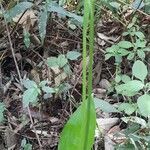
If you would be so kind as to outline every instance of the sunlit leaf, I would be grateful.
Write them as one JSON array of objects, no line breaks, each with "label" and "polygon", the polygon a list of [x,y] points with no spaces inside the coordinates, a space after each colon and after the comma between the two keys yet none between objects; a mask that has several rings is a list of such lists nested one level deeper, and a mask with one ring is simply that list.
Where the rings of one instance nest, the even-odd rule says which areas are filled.
[{"label": "sunlit leaf", "polygon": [[118,84],[115,88],[118,94],[120,94],[128,96],[132,96],[136,94],[136,93],[142,89],[143,89],[144,85],[141,81],[137,80],[133,80],[131,81],[130,81],[124,84],[119,85]]},{"label": "sunlit leaf", "polygon": [[22,81],[25,88],[29,89],[30,88],[35,88],[33,87],[37,88],[37,86],[36,82],[35,82],[32,80],[27,79]]},{"label": "sunlit leaf", "polygon": [[50,57],[47,59],[47,63],[49,67],[58,67],[57,58],[55,57]]},{"label": "sunlit leaf", "polygon": [[80,53],[76,51],[69,51],[67,54],[67,58],[71,60],[77,60],[77,58],[81,56],[81,53]]},{"label": "sunlit leaf", "polygon": [[142,61],[138,60],[133,64],[132,71],[132,73],[134,76],[142,81],[144,81],[144,80],[146,77],[148,73],[146,65],[142,62]]},{"label": "sunlit leaf", "polygon": [[95,108],[99,108],[104,112],[110,113],[111,112],[119,112],[114,106],[110,104],[106,101],[96,98],[94,98]]},{"label": "sunlit leaf", "polygon": [[120,41],[117,45],[122,48],[128,49],[129,48],[133,47],[133,44],[131,42],[127,41]]},{"label": "sunlit leaf", "polygon": [[135,111],[137,108],[136,109],[135,105],[128,103],[123,103],[119,105],[118,110],[120,111],[124,111],[127,115],[131,115],[134,111],[135,113]]},{"label": "sunlit leaf", "polygon": [[[95,129],[96,123],[96,117],[95,113],[94,104],[92,100],[90,106],[90,110],[87,109],[87,105],[88,101],[86,99],[81,105],[74,113],[70,118],[66,125],[65,126],[61,134],[60,141],[58,148],[58,150],[82,150],[84,149],[85,131],[87,121],[87,117],[89,117],[90,121],[89,124],[90,130],[89,128],[88,138],[87,136],[88,141],[87,150],[90,150],[94,140]],[[89,116],[87,116],[87,111],[90,111]]]},{"label": "sunlit leaf", "polygon": [[26,107],[28,106],[30,102],[33,103],[37,101],[38,93],[39,93],[37,88],[30,88],[26,90],[23,94],[23,106]]},{"label": "sunlit leaf", "polygon": [[142,115],[146,117],[150,116],[150,95],[146,94],[145,94],[141,96],[140,96],[137,101],[138,106],[140,111]]},{"label": "sunlit leaf", "polygon": [[67,63],[68,61],[66,57],[64,56],[66,55],[60,54],[57,59],[57,63],[60,68],[64,67]]}]

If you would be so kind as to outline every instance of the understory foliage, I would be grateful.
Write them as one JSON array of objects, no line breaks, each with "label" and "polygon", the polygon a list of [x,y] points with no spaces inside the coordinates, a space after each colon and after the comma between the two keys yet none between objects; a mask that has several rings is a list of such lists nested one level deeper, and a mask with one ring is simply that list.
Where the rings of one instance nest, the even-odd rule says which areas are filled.
[{"label": "understory foliage", "polygon": [[[43,60],[42,64],[54,71],[58,72],[62,75],[55,81],[55,85],[52,85],[49,79],[40,81],[36,81],[26,78],[21,81],[23,87],[22,92],[22,102],[23,108],[29,108],[30,105],[39,106],[41,97],[45,100],[52,97],[59,97],[63,96],[67,97],[67,93],[72,87],[65,79],[70,77],[73,73],[71,66],[72,63],[82,58],[82,92],[81,103],[75,102],[78,106],[70,117],[61,132],[57,150],[90,150],[93,146],[95,137],[96,121],[96,109],[98,108],[107,113],[118,115],[125,126],[125,128],[118,133],[118,137],[124,134],[125,140],[120,144],[116,144],[115,147],[117,150],[126,149],[150,149],[150,92],[149,69],[149,60],[146,58],[149,57],[150,47],[147,32],[144,25],[143,27],[140,18],[137,14],[148,17],[150,18],[150,4],[149,0],[142,1],[136,0],[133,2],[129,0],[120,0],[116,1],[110,0],[103,0],[99,1],[89,0],[83,1],[61,0],[57,1],[49,0],[45,0],[39,4],[32,1],[19,1],[11,2],[8,8],[3,7],[5,1],[1,1],[1,9],[0,14],[6,23],[7,24],[21,24],[23,29],[23,39],[24,45],[28,50],[32,44],[30,31],[36,23],[38,27],[39,44],[43,46],[45,41],[47,30],[48,21],[57,14],[58,19],[67,19],[67,27],[72,30],[82,28],[82,50],[78,49],[74,49],[70,51],[61,53],[56,56],[51,56]],[[105,99],[96,98],[93,94],[93,75],[92,75],[94,59],[94,48],[96,22],[103,18],[104,11],[111,20],[114,20],[120,23],[123,31],[118,40],[108,45],[105,49],[103,56],[105,57],[105,62],[113,62],[113,65],[115,72],[112,76],[111,85],[107,92],[108,95],[112,95],[112,98],[117,97],[118,101],[116,105],[108,103]],[[4,103],[0,102],[0,122],[6,122],[4,115],[6,109]],[[32,149],[32,145],[27,142],[26,138],[24,138],[21,143],[21,147],[28,150]],[[21,20],[24,13],[28,13],[26,20]],[[126,65],[123,69],[124,61]],[[35,16],[32,11],[36,12]],[[36,21],[32,20],[36,17]],[[102,133],[98,133],[101,137]],[[132,12],[129,12],[129,7]],[[123,70],[126,66],[126,71]]]}]

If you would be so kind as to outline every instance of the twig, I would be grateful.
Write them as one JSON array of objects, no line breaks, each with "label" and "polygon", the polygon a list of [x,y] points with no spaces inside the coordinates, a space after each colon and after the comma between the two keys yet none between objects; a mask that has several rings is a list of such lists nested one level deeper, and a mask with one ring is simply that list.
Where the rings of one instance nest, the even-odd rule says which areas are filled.
[{"label": "twig", "polygon": [[32,126],[33,129],[35,133],[39,146],[40,150],[42,150],[42,147],[39,136],[38,135],[34,126],[33,120],[32,119],[31,112],[29,106],[27,107],[28,111],[28,112]]},{"label": "twig", "polygon": [[[12,42],[10,35],[10,34],[7,22],[5,16],[4,17],[4,19],[6,27],[7,34],[10,46],[11,51],[15,64],[16,69],[18,74],[21,85],[22,87],[22,82],[21,73],[20,73],[18,64],[16,59],[15,54],[13,47]],[[4,15],[4,11],[2,4],[0,4],[1,8],[1,9]]]}]

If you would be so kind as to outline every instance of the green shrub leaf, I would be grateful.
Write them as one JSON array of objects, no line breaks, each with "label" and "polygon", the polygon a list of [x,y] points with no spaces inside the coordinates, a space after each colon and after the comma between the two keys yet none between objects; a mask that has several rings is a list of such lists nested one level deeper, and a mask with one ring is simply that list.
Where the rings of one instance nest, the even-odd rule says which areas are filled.
[{"label": "green shrub leaf", "polygon": [[57,63],[60,68],[64,67],[67,63],[68,61],[66,57],[64,56],[66,55],[61,54],[58,56]]},{"label": "green shrub leaf", "polygon": [[96,118],[94,105],[93,101],[91,101],[90,110],[90,115],[91,116],[87,116],[87,107],[88,99],[81,104],[81,105],[74,113],[69,120],[65,126],[61,134],[60,141],[58,148],[58,150],[82,150],[84,149],[85,131],[86,133],[85,129],[87,120],[87,117],[91,118],[89,123],[90,127],[88,137],[88,141],[87,150],[90,150],[92,147],[94,139],[95,130],[96,122]]},{"label": "green shrub leaf", "polygon": [[30,88],[26,90],[23,94],[23,106],[26,107],[28,106],[31,101],[31,103],[34,102],[32,103],[36,102],[38,96],[38,92],[39,93],[37,88]]},{"label": "green shrub leaf", "polygon": [[144,80],[146,77],[148,73],[146,65],[141,61],[139,60],[137,60],[134,64],[132,68],[132,73],[134,76],[142,81],[144,81]]},{"label": "green shrub leaf", "polygon": [[142,89],[143,89],[144,85],[141,81],[137,80],[134,80],[130,81],[124,84],[119,85],[118,84],[115,88],[118,94],[120,94],[128,96],[133,96],[139,91]]},{"label": "green shrub leaf", "polygon": [[41,8],[41,11],[39,15],[39,24],[38,24],[40,36],[41,38],[42,43],[43,45],[46,33],[46,29],[48,16],[47,8],[45,5],[42,10]]},{"label": "green shrub leaf", "polygon": [[42,87],[42,89],[45,93],[49,94],[57,92],[55,90],[55,89],[47,86],[43,86],[45,87]]},{"label": "green shrub leaf", "polygon": [[78,52],[76,51],[69,51],[67,54],[67,58],[71,60],[78,60],[76,59],[82,55]]},{"label": "green shrub leaf", "polygon": [[22,13],[26,10],[32,7],[33,5],[33,3],[29,2],[21,2],[19,3],[12,8],[13,9],[8,10],[6,14],[5,15],[6,19],[9,21],[13,18]]},{"label": "green shrub leaf", "polygon": [[29,89],[30,88],[37,88],[37,86],[36,82],[35,82],[31,80],[27,79],[28,80],[23,80],[23,84],[25,88]]},{"label": "green shrub leaf", "polygon": [[114,106],[110,104],[106,101],[96,98],[94,98],[94,102],[96,110],[98,108],[99,108],[104,112],[110,113],[113,112],[118,112],[118,111]]},{"label": "green shrub leaf", "polygon": [[120,104],[120,106],[118,108],[119,111],[124,111],[127,115],[131,115],[134,111],[135,113],[136,108],[137,109],[133,104],[127,103],[124,103]]},{"label": "green shrub leaf", "polygon": [[57,58],[55,57],[50,57],[47,59],[47,63],[49,67],[59,67],[57,62]]},{"label": "green shrub leaf", "polygon": [[141,96],[140,96],[137,101],[138,106],[140,111],[142,115],[146,117],[150,116],[150,95],[146,94],[145,94]]},{"label": "green shrub leaf", "polygon": [[128,49],[129,48],[133,47],[133,44],[131,42],[127,41],[120,41],[117,45],[122,48]]}]

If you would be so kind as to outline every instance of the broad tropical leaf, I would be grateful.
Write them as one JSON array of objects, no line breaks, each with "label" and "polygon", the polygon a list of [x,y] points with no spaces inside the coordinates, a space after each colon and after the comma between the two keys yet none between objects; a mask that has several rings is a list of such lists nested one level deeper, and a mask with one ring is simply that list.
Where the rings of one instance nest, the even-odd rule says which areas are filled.
[{"label": "broad tropical leaf", "polygon": [[85,130],[87,119],[87,117],[89,117],[90,121],[89,123],[90,127],[88,137],[88,141],[87,150],[90,150],[94,140],[94,136],[96,123],[96,118],[94,104],[92,100],[90,104],[91,105],[90,110],[90,115],[91,116],[87,116],[87,107],[88,99],[81,104],[81,105],[74,113],[71,117],[70,119],[65,126],[61,134],[60,142],[59,145],[58,150],[83,150],[85,137]]}]

